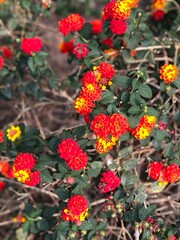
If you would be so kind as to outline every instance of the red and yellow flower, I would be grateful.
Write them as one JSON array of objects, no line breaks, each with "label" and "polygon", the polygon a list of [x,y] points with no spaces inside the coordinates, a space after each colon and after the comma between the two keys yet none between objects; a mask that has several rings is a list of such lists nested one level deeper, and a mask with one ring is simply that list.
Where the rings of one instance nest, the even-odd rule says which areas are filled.
[{"label": "red and yellow flower", "polygon": [[6,132],[7,132],[7,136],[8,140],[12,141],[13,143],[16,139],[20,138],[21,134],[21,130],[19,126],[13,126],[15,125],[11,126],[12,127],[8,128]]},{"label": "red and yellow flower", "polygon": [[79,195],[75,195],[70,198],[69,199],[67,203],[67,207],[64,208],[61,212],[61,218],[65,221],[67,221],[76,222],[76,223],[84,221],[88,214],[88,203],[86,199],[83,196]]},{"label": "red and yellow flower", "polygon": [[153,116],[144,115],[140,120],[138,124],[135,128],[132,129],[132,132],[131,132],[134,137],[139,140],[146,139],[150,134],[156,122],[156,118],[157,117]]},{"label": "red and yellow flower", "polygon": [[178,75],[178,69],[175,65],[169,64],[165,64],[162,66],[161,67],[159,71],[161,81],[162,80],[167,84],[171,83],[177,79]]},{"label": "red and yellow flower", "polygon": [[38,184],[40,180],[40,171],[36,170],[37,171],[32,171],[33,168],[36,162],[36,160],[33,156],[32,154],[26,153],[20,153],[20,154],[16,156],[13,166],[13,174],[14,176],[18,181],[23,183],[28,186],[34,186]]}]

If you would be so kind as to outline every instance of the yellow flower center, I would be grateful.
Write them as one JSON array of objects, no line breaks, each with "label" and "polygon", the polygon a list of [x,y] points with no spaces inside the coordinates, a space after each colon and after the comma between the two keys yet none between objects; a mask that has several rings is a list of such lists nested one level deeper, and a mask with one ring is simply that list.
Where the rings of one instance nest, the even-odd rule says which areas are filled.
[{"label": "yellow flower center", "polygon": [[25,183],[26,181],[30,181],[30,172],[32,172],[28,169],[29,170],[23,170],[15,171],[14,173],[14,177],[20,182]]}]

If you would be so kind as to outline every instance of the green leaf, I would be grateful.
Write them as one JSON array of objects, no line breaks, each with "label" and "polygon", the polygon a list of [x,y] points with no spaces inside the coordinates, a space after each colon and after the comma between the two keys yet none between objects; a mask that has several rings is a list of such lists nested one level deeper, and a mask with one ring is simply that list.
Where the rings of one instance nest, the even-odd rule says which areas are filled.
[{"label": "green leaf", "polygon": [[72,133],[75,137],[76,138],[78,139],[82,137],[86,134],[87,129],[87,125],[82,125],[84,126],[79,126],[73,129],[72,132]]},{"label": "green leaf", "polygon": [[136,157],[135,159],[129,160],[123,163],[123,169],[127,171],[131,170],[137,165],[138,161],[138,160]]},{"label": "green leaf", "polygon": [[137,115],[133,116],[130,116],[129,119],[130,127],[133,128],[137,126],[139,122],[142,115]]},{"label": "green leaf", "polygon": [[137,90],[138,89],[141,82],[140,83],[140,79],[136,78],[134,80],[133,78],[132,85],[133,90]]},{"label": "green leaf", "polygon": [[159,114],[158,111],[151,107],[148,107],[147,112],[147,113],[149,116],[153,116],[158,117]]},{"label": "green leaf", "polygon": [[121,99],[122,103],[126,103],[126,105],[129,101],[129,99],[130,95],[129,92],[123,92],[121,96]]},{"label": "green leaf", "polygon": [[64,129],[61,134],[60,137],[61,139],[65,139],[72,138],[73,140],[73,135],[71,134],[69,130],[66,130]]},{"label": "green leaf", "polygon": [[146,193],[142,192],[141,192],[137,194],[135,198],[135,202],[136,201],[140,203],[142,203],[146,201],[148,195]]},{"label": "green leaf", "polygon": [[73,195],[74,194],[83,195],[83,193],[82,186],[78,185],[72,190]]},{"label": "green leaf", "polygon": [[60,199],[65,200],[70,197],[70,191],[69,191],[63,187],[59,187],[61,188],[58,188],[55,192],[58,196]]},{"label": "green leaf", "polygon": [[133,150],[133,147],[131,146],[127,147],[126,147],[120,150],[120,152],[118,154],[119,157],[122,158],[126,158],[130,156]]},{"label": "green leaf", "polygon": [[101,98],[99,102],[99,103],[103,104],[107,104],[115,102],[114,101],[114,97],[113,93],[110,93],[112,92],[105,90],[107,91],[103,91]]},{"label": "green leaf", "polygon": [[43,154],[44,155],[41,155],[37,161],[36,165],[35,165],[34,169],[38,170],[42,170],[46,167],[44,166],[49,166],[47,165],[51,166],[56,164],[58,162],[51,157],[51,156]]},{"label": "green leaf", "polygon": [[153,215],[156,209],[156,206],[155,205],[151,205],[146,208],[143,206],[140,207],[138,211],[138,215],[140,219],[140,220],[144,220],[151,215]]},{"label": "green leaf", "polygon": [[[65,174],[69,172],[70,172],[70,170],[68,166],[67,166],[65,162],[59,162],[58,166],[58,170],[59,169],[61,173]],[[61,160],[62,160],[62,159],[61,158]]]},{"label": "green leaf", "polygon": [[163,152],[163,156],[166,158],[171,156],[173,144],[171,141],[170,143],[166,144],[166,146],[164,148]]},{"label": "green leaf", "polygon": [[126,133],[120,136],[119,139],[121,141],[126,141],[130,138],[130,134],[127,132]]},{"label": "green leaf", "polygon": [[53,181],[52,177],[47,169],[43,169],[45,170],[41,171],[40,176],[43,181],[47,183],[49,183],[53,182]]},{"label": "green leaf", "polygon": [[49,229],[50,225],[48,221],[44,219],[42,219],[38,221],[37,224],[38,229],[42,231],[47,231]]},{"label": "green leaf", "polygon": [[164,190],[167,185],[165,182],[159,182],[159,183],[156,181],[152,183],[150,187],[150,188],[154,193],[158,193]]},{"label": "green leaf", "polygon": [[31,56],[28,60],[28,62],[27,62],[29,67],[32,72],[35,72],[35,68],[33,58]]},{"label": "green leaf", "polygon": [[148,99],[152,98],[152,91],[150,87],[146,84],[141,83],[139,86],[139,87],[138,91],[141,96],[145,98],[149,98]]},{"label": "green leaf", "polygon": [[180,77],[177,78],[179,79],[177,79],[173,82],[173,86],[174,85],[178,88],[180,88]]},{"label": "green leaf", "polygon": [[138,177],[135,175],[129,173],[129,171],[124,171],[121,177],[121,181],[122,185],[126,188],[130,188],[138,181]]},{"label": "green leaf", "polygon": [[77,142],[77,143],[81,149],[84,149],[88,144],[89,143],[91,142],[87,139],[79,139]]},{"label": "green leaf", "polygon": [[145,101],[143,100],[138,92],[135,92],[131,93],[130,97],[130,101],[131,105],[139,105],[140,107],[141,104],[145,104]]},{"label": "green leaf", "polygon": [[[62,222],[56,226],[56,229],[59,234],[60,238],[55,239],[57,240],[66,240],[66,237],[68,230],[69,232],[70,227],[70,223],[68,222],[62,221],[64,222]],[[64,239],[61,237],[65,237]]]},{"label": "green leaf", "polygon": [[143,232],[142,236],[142,240],[146,240],[149,239],[150,235],[151,235],[151,231],[147,229],[146,228]]},{"label": "green leaf", "polygon": [[91,163],[91,168],[88,172],[88,175],[92,177],[97,177],[101,171],[101,170],[103,166],[103,162],[97,161],[95,161]]},{"label": "green leaf", "polygon": [[109,104],[107,108],[107,110],[108,114],[112,115],[112,114],[117,112],[117,109],[115,105],[113,104]]},{"label": "green leaf", "polygon": [[91,32],[92,26],[90,23],[85,23],[83,27],[79,32],[83,37],[87,39],[90,38],[91,34],[92,30]]},{"label": "green leaf", "polygon": [[112,80],[113,84],[114,84],[119,87],[123,88],[127,88],[131,87],[131,82],[130,78],[126,76],[122,76],[116,75]]},{"label": "green leaf", "polygon": [[12,91],[10,85],[6,84],[8,85],[4,86],[1,90],[0,88],[0,94],[1,94],[7,99],[11,99],[12,97]]},{"label": "green leaf", "polygon": [[53,152],[57,151],[58,143],[59,145],[60,141],[59,138],[58,138],[54,136],[51,138],[50,139],[48,142],[48,148]]},{"label": "green leaf", "polygon": [[83,221],[79,229],[82,230],[86,230],[86,231],[94,229],[94,227],[92,223],[90,222],[92,221],[87,220],[89,221]]},{"label": "green leaf", "polygon": [[85,187],[87,186],[88,177],[85,175],[82,177],[83,176],[78,176],[74,177],[76,184],[77,182],[80,186]]},{"label": "green leaf", "polygon": [[140,106],[135,105],[131,107],[130,107],[128,111],[128,113],[133,114],[137,114],[142,112],[142,108],[141,110]]}]

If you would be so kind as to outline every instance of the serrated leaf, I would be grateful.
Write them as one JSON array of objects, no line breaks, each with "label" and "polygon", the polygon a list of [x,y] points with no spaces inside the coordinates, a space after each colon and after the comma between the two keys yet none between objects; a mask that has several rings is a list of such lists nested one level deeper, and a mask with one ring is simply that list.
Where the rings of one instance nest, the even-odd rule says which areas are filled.
[{"label": "serrated leaf", "polygon": [[104,104],[113,103],[114,101],[114,97],[113,93],[112,93],[109,91],[104,91],[102,94],[101,98],[99,102],[99,103]]},{"label": "serrated leaf", "polygon": [[129,92],[123,92],[121,96],[121,99],[122,103],[128,103],[129,102],[129,98],[130,96]]},{"label": "serrated leaf", "polygon": [[35,68],[33,58],[31,56],[28,60],[28,62],[27,62],[29,67],[32,72],[35,72]]},{"label": "serrated leaf", "polygon": [[143,100],[138,92],[134,92],[130,94],[130,101],[131,105],[139,105],[140,107],[141,103],[145,103],[145,101]]},{"label": "serrated leaf", "polygon": [[92,177],[97,177],[101,171],[101,170],[103,166],[103,162],[97,161],[95,161],[91,163],[91,168],[88,172],[88,175]]},{"label": "serrated leaf", "polygon": [[170,157],[172,152],[171,148],[173,147],[173,143],[171,142],[167,144],[166,143],[166,147],[165,145],[163,152],[163,155],[165,158]]},{"label": "serrated leaf", "polygon": [[139,202],[140,203],[146,202],[144,201],[146,200],[148,195],[146,193],[142,192],[141,192],[137,194],[135,198],[135,201]]},{"label": "serrated leaf", "polygon": [[157,117],[159,114],[157,110],[151,107],[148,107],[147,112],[147,113],[149,116],[153,116]]},{"label": "serrated leaf", "polygon": [[122,185],[126,188],[130,188],[131,187],[137,182],[138,178],[136,175],[132,174],[131,175],[128,171],[124,171],[121,177],[121,181]]},{"label": "serrated leaf", "polygon": [[53,181],[52,177],[47,169],[43,169],[45,170],[41,171],[40,176],[43,181],[47,183],[49,183],[53,182]]},{"label": "serrated leaf", "polygon": [[154,214],[156,207],[155,205],[151,205],[146,208],[143,206],[141,206],[138,210],[138,215],[140,219],[140,220],[144,220],[151,215]]},{"label": "serrated leaf", "polygon": [[87,146],[90,141],[87,139],[79,139],[77,142],[77,143],[81,149],[83,149]]},{"label": "serrated leaf", "polygon": [[142,108],[141,110],[140,106],[135,105],[131,107],[130,107],[128,111],[128,113],[133,114],[137,114],[142,112]]},{"label": "serrated leaf", "polygon": [[159,182],[159,183],[156,181],[152,183],[150,187],[150,188],[154,193],[158,193],[164,190],[167,185],[167,183],[163,182]]},{"label": "serrated leaf", "polygon": [[136,115],[134,116],[130,116],[129,119],[130,127],[133,128],[137,126],[140,120],[141,116],[142,115]]},{"label": "serrated leaf", "polygon": [[120,136],[119,139],[121,141],[126,141],[130,138],[130,134],[127,132],[126,133]]},{"label": "serrated leaf", "polygon": [[85,187],[87,186],[87,183],[88,177],[86,176],[81,177],[83,176],[77,176],[75,177],[74,177],[76,184],[77,182],[80,186]]},{"label": "serrated leaf", "polygon": [[114,84],[119,87],[123,88],[127,88],[131,87],[131,82],[130,78],[126,76],[122,76],[116,75],[112,80],[113,84]]},{"label": "serrated leaf", "polygon": [[41,155],[37,161],[36,165],[35,165],[34,169],[38,170],[42,170],[46,167],[44,166],[49,166],[47,165],[51,166],[57,163],[58,162],[51,157],[51,156],[43,154],[44,155]]},{"label": "serrated leaf", "polygon": [[115,105],[113,104],[109,104],[107,108],[107,110],[108,114],[112,115],[113,113],[117,112],[117,109]]},{"label": "serrated leaf", "polygon": [[74,194],[77,194],[80,195],[78,194],[83,195],[83,193],[82,186],[78,185],[72,190],[73,195]]},{"label": "serrated leaf", "polygon": [[148,99],[152,98],[152,91],[150,87],[146,84],[142,84],[142,82],[139,86],[139,87],[138,91],[141,96],[145,98],[149,98]]},{"label": "serrated leaf", "polygon": [[81,126],[79,126],[75,128],[72,130],[72,134],[78,139],[84,136],[87,130],[87,126],[85,125]]},{"label": "serrated leaf", "polygon": [[58,188],[55,192],[58,196],[60,199],[65,200],[70,197],[70,191],[69,191],[62,187]]},{"label": "serrated leaf", "polygon": [[119,151],[118,155],[120,158],[125,158],[129,157],[133,150],[133,147],[131,146],[127,147],[126,147],[120,150],[120,153]]},{"label": "serrated leaf", "polygon": [[92,221],[83,221],[79,229],[82,230],[86,230],[86,231],[94,229],[94,227],[91,222]]},{"label": "serrated leaf", "polygon": [[53,152],[57,150],[58,145],[60,142],[59,138],[58,138],[54,136],[48,141],[48,148]]},{"label": "serrated leaf", "polygon": [[129,160],[123,163],[123,169],[127,171],[131,170],[137,165],[138,161],[138,160],[136,157],[135,159]]}]

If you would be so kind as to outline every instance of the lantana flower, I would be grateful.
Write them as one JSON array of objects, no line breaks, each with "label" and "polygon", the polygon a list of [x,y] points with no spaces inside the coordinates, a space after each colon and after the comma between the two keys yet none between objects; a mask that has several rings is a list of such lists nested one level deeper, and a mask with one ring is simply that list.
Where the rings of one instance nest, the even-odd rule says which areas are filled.
[{"label": "lantana flower", "polygon": [[20,127],[18,126],[13,126],[15,125],[11,126],[12,127],[8,128],[6,132],[7,132],[7,136],[8,140],[12,141],[13,143],[16,139],[20,138],[21,134],[22,134],[21,131]]}]

